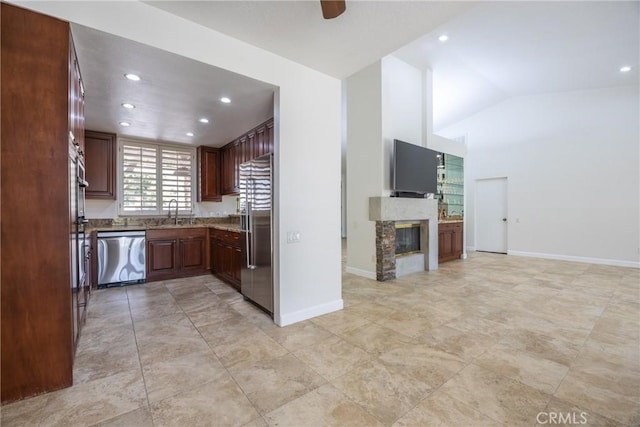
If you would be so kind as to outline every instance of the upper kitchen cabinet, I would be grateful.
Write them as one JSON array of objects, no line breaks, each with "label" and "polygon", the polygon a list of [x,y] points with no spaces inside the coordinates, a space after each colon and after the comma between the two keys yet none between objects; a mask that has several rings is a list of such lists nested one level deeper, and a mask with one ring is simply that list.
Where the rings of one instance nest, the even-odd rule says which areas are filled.
[{"label": "upper kitchen cabinet", "polygon": [[116,135],[111,133],[106,133],[87,130],[84,134],[85,152],[86,179],[89,183],[89,187],[86,190],[86,199],[95,199],[116,200],[116,168],[117,148]]},{"label": "upper kitchen cabinet", "polygon": [[81,159],[85,152],[84,127],[84,120],[85,116],[84,111],[84,99],[85,95],[84,90],[84,86],[80,72],[80,68],[77,57],[75,48],[72,37],[69,37],[69,100],[68,104],[69,118],[69,137],[78,148]]},{"label": "upper kitchen cabinet", "polygon": [[197,191],[198,201],[205,201],[218,202],[222,200],[221,185],[221,162],[220,149],[206,146],[200,146],[198,149],[198,193]]},{"label": "upper kitchen cabinet", "polygon": [[226,145],[221,149],[222,171],[222,175],[221,179],[222,185],[222,195],[238,194],[239,190],[239,173],[238,168],[240,155],[239,145],[239,141],[237,140]]},{"label": "upper kitchen cabinet", "polygon": [[72,265],[72,248],[75,244],[73,231],[77,217],[71,208],[73,192],[77,185],[75,172],[69,159],[81,151],[84,132],[82,85],[68,22],[63,21],[2,2],[0,6],[1,84],[1,130],[0,134],[2,191],[0,197],[2,209],[1,234],[2,269],[0,275],[1,327],[1,400],[7,402],[67,387],[73,384],[72,372],[74,349],[72,306],[73,271],[78,271]]},{"label": "upper kitchen cabinet", "polygon": [[274,123],[273,119],[269,119],[268,121],[247,132],[221,148],[222,166],[222,195],[238,194],[239,190],[239,165],[246,162],[266,154],[273,153],[274,139]]}]

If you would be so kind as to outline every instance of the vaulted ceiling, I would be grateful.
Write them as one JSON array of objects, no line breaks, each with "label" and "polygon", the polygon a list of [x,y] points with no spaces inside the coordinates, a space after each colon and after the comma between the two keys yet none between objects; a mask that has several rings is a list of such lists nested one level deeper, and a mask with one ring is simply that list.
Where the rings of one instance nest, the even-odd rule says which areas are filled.
[{"label": "vaulted ceiling", "polygon": [[[638,84],[640,9],[638,2],[542,2],[369,1],[347,0],[347,11],[334,20],[323,20],[318,1],[168,1],[146,2],[154,7],[260,47],[341,80],[390,53],[419,68],[432,68],[434,76],[434,126],[436,130],[512,96]],[[135,63],[151,77],[136,96],[149,114],[141,116],[138,130],[117,128],[119,134],[143,130],[145,136],[196,144],[219,145],[271,113],[273,86],[132,42],[79,27],[74,31],[88,89],[96,94],[89,107],[88,126],[103,120],[102,127],[113,126],[125,115],[120,105],[125,101],[121,86],[130,84],[121,77]],[[225,94],[235,99],[231,105],[220,105],[217,99]],[[195,121],[206,114],[212,119],[209,125],[203,127]],[[632,66],[631,72],[620,73],[622,65]],[[449,37],[445,43],[437,39],[443,33]],[[196,137],[185,137],[190,130]]]}]

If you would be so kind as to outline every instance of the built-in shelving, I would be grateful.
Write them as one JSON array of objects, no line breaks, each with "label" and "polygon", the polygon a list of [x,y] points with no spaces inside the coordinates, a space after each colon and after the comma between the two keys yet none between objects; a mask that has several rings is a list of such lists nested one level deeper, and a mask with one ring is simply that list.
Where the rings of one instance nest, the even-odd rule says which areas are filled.
[{"label": "built-in shelving", "polygon": [[439,162],[437,172],[437,195],[439,202],[439,211],[441,217],[464,216],[464,159],[460,157],[444,153],[439,154]]}]

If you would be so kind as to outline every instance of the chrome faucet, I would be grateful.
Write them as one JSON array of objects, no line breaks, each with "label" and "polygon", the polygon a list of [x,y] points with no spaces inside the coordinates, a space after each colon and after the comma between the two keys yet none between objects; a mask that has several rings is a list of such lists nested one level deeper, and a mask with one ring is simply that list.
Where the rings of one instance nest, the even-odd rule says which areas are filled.
[{"label": "chrome faucet", "polygon": [[178,221],[178,201],[175,199],[171,199],[168,205],[168,218],[171,219],[171,206],[172,202],[175,202],[176,204],[175,217],[175,225],[177,225]]}]

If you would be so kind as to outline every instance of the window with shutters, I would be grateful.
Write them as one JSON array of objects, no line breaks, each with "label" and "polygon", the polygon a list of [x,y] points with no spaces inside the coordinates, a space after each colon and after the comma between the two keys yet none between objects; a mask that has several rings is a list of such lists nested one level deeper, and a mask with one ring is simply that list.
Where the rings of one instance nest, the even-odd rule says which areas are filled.
[{"label": "window with shutters", "polygon": [[[168,212],[169,202],[173,200],[177,201],[179,212],[183,214],[191,212],[195,168],[194,164],[195,152],[192,148],[125,140],[121,140],[120,149],[121,162],[120,209],[120,215],[162,215]],[[175,210],[175,202],[172,202],[171,210]]]}]

